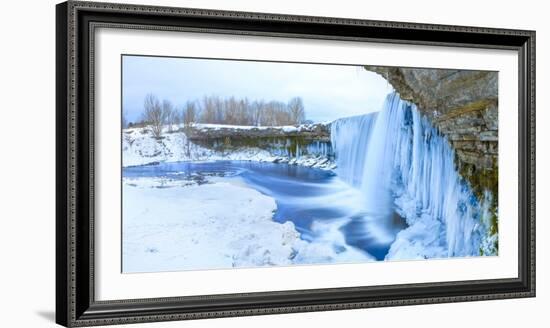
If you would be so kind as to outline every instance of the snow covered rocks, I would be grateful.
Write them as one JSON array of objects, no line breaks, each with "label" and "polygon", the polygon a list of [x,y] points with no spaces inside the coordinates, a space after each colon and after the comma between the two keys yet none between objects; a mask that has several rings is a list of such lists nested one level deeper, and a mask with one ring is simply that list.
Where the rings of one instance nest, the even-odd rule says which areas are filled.
[{"label": "snow covered rocks", "polygon": [[[312,141],[304,141],[302,135],[311,136],[319,130],[319,125],[312,126],[308,125],[297,127],[288,126],[267,128],[263,127],[233,126],[229,129],[225,126],[215,125],[198,124],[193,130],[187,130],[180,126],[172,127],[171,132],[165,132],[161,138],[155,138],[148,128],[129,128],[124,130],[122,139],[123,167],[144,165],[162,162],[197,161],[231,160],[285,163],[331,170],[336,167],[332,158],[332,150],[324,134],[322,140]],[[230,146],[214,137],[222,133],[230,133],[234,133],[270,132],[274,137],[262,137],[252,142],[250,140],[238,142],[234,140]],[[211,134],[211,139],[205,139],[207,134]],[[201,138],[196,137],[199,130]],[[169,127],[165,126],[164,130],[169,131]],[[192,137],[188,138],[189,133]]]}]

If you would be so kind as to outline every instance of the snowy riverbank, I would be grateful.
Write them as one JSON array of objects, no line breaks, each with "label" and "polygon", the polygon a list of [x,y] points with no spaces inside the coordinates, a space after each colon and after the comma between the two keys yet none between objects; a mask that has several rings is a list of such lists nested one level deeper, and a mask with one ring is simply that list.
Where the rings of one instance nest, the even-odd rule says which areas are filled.
[{"label": "snowy riverbank", "polygon": [[375,260],[367,254],[344,244],[335,249],[334,235],[339,233],[337,224],[331,227],[319,224],[316,228],[318,234],[331,234],[331,238],[320,238],[315,243],[302,240],[293,223],[289,221],[281,224],[272,220],[277,207],[274,199],[244,185],[237,180],[213,177],[206,182],[199,184],[190,180],[174,180],[163,178],[124,178],[123,183],[124,238],[123,243],[123,271],[127,273],[134,272],[147,272],[244,267],[302,264],[361,262]]},{"label": "snowy riverbank", "polygon": [[[167,126],[161,139],[156,139],[147,128],[132,128],[124,129],[122,135],[122,155],[123,167],[144,165],[162,162],[195,161],[224,160],[238,160],[286,163],[324,169],[335,169],[335,163],[325,156],[317,155],[286,156],[276,155],[268,150],[255,147],[242,147],[224,152],[206,148],[189,141],[181,126],[174,126],[171,133]],[[283,127],[270,127],[270,129],[281,129],[281,131],[300,131],[299,127],[281,126]],[[201,128],[216,129],[222,129],[218,126],[200,125]],[[240,130],[247,129],[257,129],[257,127],[249,127],[237,126]]]}]

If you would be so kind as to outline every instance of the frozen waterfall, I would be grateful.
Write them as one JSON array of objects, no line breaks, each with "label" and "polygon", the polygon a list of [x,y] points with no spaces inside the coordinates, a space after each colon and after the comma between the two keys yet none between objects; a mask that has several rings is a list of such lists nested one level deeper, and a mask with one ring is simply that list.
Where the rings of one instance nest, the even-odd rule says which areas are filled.
[{"label": "frozen waterfall", "polygon": [[454,162],[454,151],[448,142],[417,109],[415,105],[400,99],[398,93],[391,93],[387,98],[383,109],[378,113],[340,119],[331,124],[331,142],[338,166],[337,173],[339,177],[362,192],[364,203],[362,205],[367,216],[389,221],[397,214],[406,220],[408,227],[397,234],[386,257],[390,259],[411,258],[426,258],[456,256],[471,256],[479,254],[481,238],[485,233],[481,218],[484,208],[457,173]]}]

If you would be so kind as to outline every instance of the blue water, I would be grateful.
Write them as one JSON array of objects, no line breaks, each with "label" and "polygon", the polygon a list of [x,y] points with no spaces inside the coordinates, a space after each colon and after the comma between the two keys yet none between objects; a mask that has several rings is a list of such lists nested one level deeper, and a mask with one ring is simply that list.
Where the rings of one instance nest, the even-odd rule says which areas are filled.
[{"label": "blue water", "polygon": [[327,223],[342,224],[339,229],[344,234],[347,244],[364,251],[380,260],[384,259],[397,232],[403,228],[403,222],[398,219],[394,222],[381,224],[363,211],[360,205],[360,193],[343,181],[332,171],[286,164],[242,161],[214,161],[210,162],[180,162],[123,168],[123,177],[161,177],[173,179],[191,180],[205,184],[208,177],[217,177],[241,182],[258,191],[275,199],[277,205],[274,220],[281,223],[292,221],[304,240],[311,241],[321,237],[312,227],[315,221]]}]

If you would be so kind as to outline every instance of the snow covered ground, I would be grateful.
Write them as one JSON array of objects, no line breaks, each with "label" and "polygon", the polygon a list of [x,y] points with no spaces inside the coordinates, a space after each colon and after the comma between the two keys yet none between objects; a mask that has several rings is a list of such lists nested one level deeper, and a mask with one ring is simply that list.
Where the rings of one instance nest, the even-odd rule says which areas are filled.
[{"label": "snow covered ground", "polygon": [[192,181],[157,178],[123,178],[123,272],[149,272],[281,265],[359,262],[375,260],[367,254],[346,245],[338,224],[319,224],[312,228],[321,236],[313,242],[303,241],[290,220],[282,224],[271,220],[277,208],[274,199],[244,185],[237,180],[211,177],[208,183],[200,185]]},{"label": "snow covered ground", "polygon": [[[179,130],[180,126],[176,126],[172,129],[179,132],[173,132],[169,133],[167,127],[164,128],[166,132],[160,140],[155,139],[151,133],[147,128],[131,128],[123,130],[122,143],[122,157],[123,167],[143,165],[161,162],[196,161],[219,160],[240,160],[274,162],[279,162],[318,168],[325,169],[335,169],[335,164],[324,156],[313,156],[305,155],[291,158],[286,156],[276,156],[264,149],[248,147],[224,153],[215,151],[198,145],[189,141],[183,132]],[[203,124],[198,126],[207,129],[218,129],[226,126],[221,125]],[[307,128],[307,126],[299,127],[284,126],[280,129],[288,129],[292,128],[296,129]],[[236,128],[248,129],[259,127],[254,127],[236,126]]]},{"label": "snow covered ground", "polygon": [[[342,233],[338,228],[347,222],[316,223],[312,228],[319,237],[315,242],[303,240],[292,222],[279,223],[272,220],[277,207],[275,200],[237,180],[218,177],[208,177],[208,181],[198,181],[155,177],[123,179],[123,272],[175,271],[180,270],[301,264],[339,263],[376,260],[373,257],[346,244]],[[122,152],[123,167],[137,166],[163,162],[237,160],[282,163],[332,170],[336,165],[326,157],[308,155],[296,157],[274,156],[267,150],[249,147],[222,153],[198,145],[188,141],[180,126],[173,126],[170,132],[166,126],[162,139],[156,139],[147,128],[129,128],[122,131]],[[220,125],[202,124],[197,128],[206,129],[222,129]],[[281,128],[286,132],[309,128],[286,126]],[[230,126],[234,128],[246,129],[255,127]]]}]

